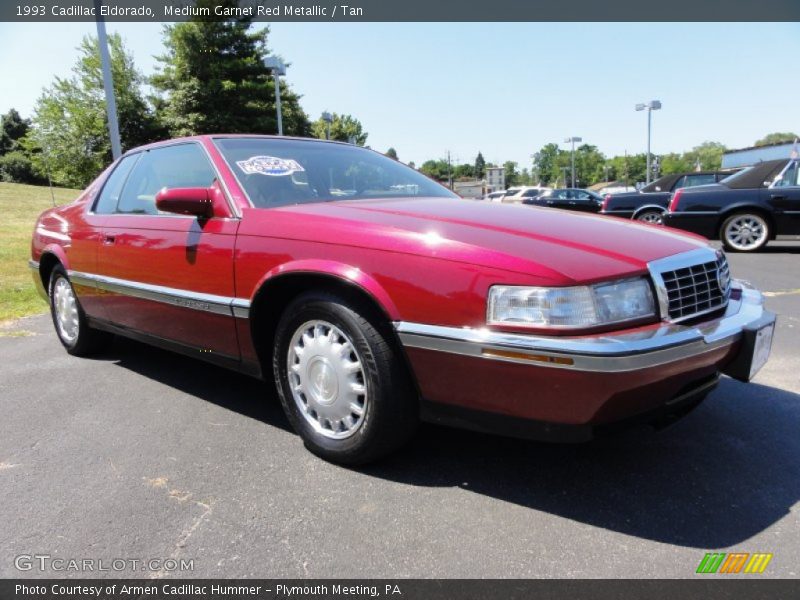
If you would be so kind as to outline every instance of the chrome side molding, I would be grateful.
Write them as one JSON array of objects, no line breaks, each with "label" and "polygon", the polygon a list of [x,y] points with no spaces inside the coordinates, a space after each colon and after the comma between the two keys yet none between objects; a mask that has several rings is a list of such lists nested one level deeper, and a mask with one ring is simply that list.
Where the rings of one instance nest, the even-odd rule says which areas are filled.
[{"label": "chrome side molding", "polygon": [[249,317],[250,301],[245,299],[221,296],[138,282],[76,271],[69,271],[68,274],[71,281],[77,284],[132,297],[144,299],[180,307],[245,319]]}]

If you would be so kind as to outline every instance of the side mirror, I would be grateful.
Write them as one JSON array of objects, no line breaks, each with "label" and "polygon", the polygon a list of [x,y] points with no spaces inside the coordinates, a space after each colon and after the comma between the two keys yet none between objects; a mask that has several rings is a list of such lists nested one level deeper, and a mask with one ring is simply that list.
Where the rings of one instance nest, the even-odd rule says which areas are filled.
[{"label": "side mirror", "polygon": [[209,188],[168,188],[164,187],[158,192],[155,199],[157,209],[161,211],[186,215],[193,215],[199,218],[211,218],[214,213],[212,200]]}]

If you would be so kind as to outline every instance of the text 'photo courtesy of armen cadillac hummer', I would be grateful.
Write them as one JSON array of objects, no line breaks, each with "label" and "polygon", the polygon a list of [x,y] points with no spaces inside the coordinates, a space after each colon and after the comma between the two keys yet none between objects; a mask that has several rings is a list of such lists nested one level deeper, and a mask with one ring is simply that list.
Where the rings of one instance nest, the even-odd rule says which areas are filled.
[{"label": "text 'photo courtesy of armen cadillac hummer'", "polygon": [[605,216],[528,206],[463,200],[418,172],[379,153],[353,145],[296,138],[237,135],[206,135],[161,142],[128,151],[87,187],[75,202],[45,211],[35,224],[30,261],[36,284],[49,303],[57,336],[69,354],[86,355],[102,351],[114,335],[128,336],[256,376],[276,387],[289,421],[311,451],[331,461],[352,465],[377,459],[407,442],[420,420],[552,441],[583,441],[631,422],[665,422],[689,412],[713,389],[722,373],[746,382],[767,362],[776,318],[763,308],[762,294],[732,276],[724,253],[699,236]]}]

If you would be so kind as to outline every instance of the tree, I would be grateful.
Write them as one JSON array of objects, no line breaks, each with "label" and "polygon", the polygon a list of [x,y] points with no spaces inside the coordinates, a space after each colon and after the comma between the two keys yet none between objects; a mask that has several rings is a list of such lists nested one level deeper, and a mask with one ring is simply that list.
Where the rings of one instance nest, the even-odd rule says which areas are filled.
[{"label": "tree", "polygon": [[486,164],[485,160],[480,150],[475,160],[474,171],[475,177],[479,179],[484,178],[485,174]]},{"label": "tree", "polygon": [[604,179],[604,167],[606,163],[606,157],[600,152],[596,146],[588,144],[584,144],[576,148],[575,154],[576,176],[576,183],[577,187],[585,187]]},{"label": "tree", "polygon": [[12,108],[5,114],[1,116],[2,124],[2,129],[0,129],[0,156],[12,151],[16,149],[19,141],[25,136],[30,128],[30,120],[22,118],[16,109]]},{"label": "tree", "polygon": [[[106,106],[97,38],[86,36],[77,49],[79,57],[72,71],[72,77],[66,79],[57,77],[52,85],[44,90],[34,109],[33,126],[22,142],[22,146],[32,160],[37,171],[43,173],[46,159],[54,181],[74,187],[82,187],[89,183],[112,159],[107,123]],[[135,69],[131,55],[127,53],[121,38],[117,33],[108,36],[114,92],[116,97],[121,141],[124,149],[156,140],[163,135],[141,93],[142,75]]]},{"label": "tree", "polygon": [[471,179],[475,179],[475,173],[474,166],[470,164],[459,164],[454,167],[453,172],[453,178],[456,180]]},{"label": "tree", "polygon": [[450,172],[450,167],[446,159],[439,159],[437,160],[429,160],[424,162],[421,166],[419,170],[426,175],[431,178],[441,182],[448,181],[448,177]]},{"label": "tree", "polygon": [[519,173],[517,171],[517,163],[513,161],[506,161],[503,166],[504,167],[505,181],[507,188],[512,187],[518,184]]},{"label": "tree", "polygon": [[[330,139],[333,140],[347,142],[352,142],[360,146],[365,146],[368,135],[363,129],[361,122],[351,115],[340,115],[333,112],[330,127]],[[321,118],[311,124],[311,135],[320,139],[327,139],[328,123]]]},{"label": "tree", "polygon": [[545,144],[534,156],[534,167],[538,174],[540,182],[544,185],[549,185],[558,180],[559,174],[559,156],[562,152],[556,143]]},{"label": "tree", "polygon": [[800,137],[796,133],[786,132],[783,133],[779,132],[775,132],[767,135],[755,142],[754,146],[761,146],[780,143],[793,142]]},{"label": "tree", "polygon": [[398,160],[398,156],[396,150],[392,147],[390,147],[385,154],[386,156],[395,160]]},{"label": "tree", "polygon": [[18,150],[13,150],[0,156],[0,181],[5,182],[19,183],[38,184],[43,183],[43,179],[36,171],[30,158],[24,153]]},{"label": "tree", "polygon": [[718,142],[706,141],[687,152],[683,155],[685,162],[693,166],[686,170],[694,170],[695,166],[699,163],[702,170],[718,170],[721,166],[722,154],[728,149],[722,144]]},{"label": "tree", "polygon": [[[210,18],[193,17],[190,21],[164,27],[163,39],[167,52],[157,58],[161,66],[150,81],[161,95],[157,103],[161,119],[171,135],[176,136],[206,133],[237,133],[242,132],[272,134],[277,133],[275,81],[263,62],[268,53],[267,40],[269,28],[251,32],[251,20],[247,18],[231,21],[215,21]],[[285,82],[281,82],[281,106],[284,132],[289,135],[305,136],[309,134],[309,120],[299,104],[299,97]],[[226,7],[237,7],[237,0],[219,2],[199,0],[197,7],[218,5]]]}]

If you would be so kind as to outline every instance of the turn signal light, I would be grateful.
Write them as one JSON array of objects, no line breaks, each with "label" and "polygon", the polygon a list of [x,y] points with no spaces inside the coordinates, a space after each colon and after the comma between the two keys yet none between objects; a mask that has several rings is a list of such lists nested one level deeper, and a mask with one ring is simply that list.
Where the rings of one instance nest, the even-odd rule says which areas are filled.
[{"label": "turn signal light", "polygon": [[601,208],[602,212],[606,210],[608,205],[611,198],[611,194],[606,194],[602,202]]}]

